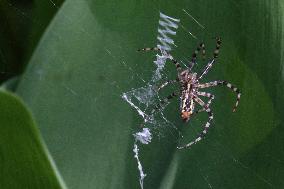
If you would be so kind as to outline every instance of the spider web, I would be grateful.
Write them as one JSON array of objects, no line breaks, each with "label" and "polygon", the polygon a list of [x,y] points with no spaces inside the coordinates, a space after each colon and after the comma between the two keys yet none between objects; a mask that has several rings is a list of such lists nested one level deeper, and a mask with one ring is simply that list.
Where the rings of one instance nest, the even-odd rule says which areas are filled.
[{"label": "spider web", "polygon": [[[158,30],[158,34],[157,38],[158,42],[157,46],[160,50],[160,54],[157,54],[154,63],[156,65],[156,69],[153,74],[152,79],[148,82],[146,86],[123,93],[122,98],[128,102],[138,113],[142,117],[144,121],[143,125],[147,126],[143,128],[143,131],[139,132],[133,134],[135,141],[133,151],[135,154],[135,159],[137,160],[138,168],[140,175],[139,183],[141,188],[143,189],[143,181],[146,175],[143,171],[142,163],[140,162],[139,155],[139,148],[137,142],[139,142],[142,144],[148,144],[151,142],[152,136],[151,130],[161,126],[164,127],[165,125],[174,126],[171,122],[166,119],[161,110],[159,111],[162,122],[154,120],[154,115],[147,114],[146,110],[152,105],[156,102],[155,97],[157,96],[157,92],[155,88],[155,83],[159,81],[162,77],[161,73],[165,66],[166,62],[169,57],[165,52],[170,52],[174,44],[174,40],[170,37],[176,35],[176,31],[175,31],[178,27],[177,23],[181,21],[180,20],[166,15],[160,12],[160,17]],[[140,103],[135,105],[134,99]],[[141,104],[145,107],[143,110],[140,108]],[[165,108],[167,104],[164,104],[161,109]]]}]

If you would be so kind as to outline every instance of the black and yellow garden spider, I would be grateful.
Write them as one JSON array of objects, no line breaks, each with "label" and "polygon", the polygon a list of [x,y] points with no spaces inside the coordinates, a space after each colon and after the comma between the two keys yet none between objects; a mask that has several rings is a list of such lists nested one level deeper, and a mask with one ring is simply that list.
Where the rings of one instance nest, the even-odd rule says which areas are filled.
[{"label": "black and yellow garden spider", "polygon": [[[221,85],[227,86],[229,88],[237,94],[237,100],[235,105],[233,108],[233,112],[235,112],[240,100],[241,94],[238,88],[237,88],[227,81],[219,80],[206,83],[200,83],[200,81],[208,72],[216,61],[218,55],[221,44],[221,40],[218,36],[216,39],[216,49],[214,50],[213,57],[206,66],[200,74],[192,72],[193,67],[196,63],[197,56],[200,51],[202,51],[202,56],[205,60],[205,47],[204,42],[200,44],[192,55],[192,58],[188,68],[183,70],[177,60],[176,60],[167,52],[157,47],[153,48],[145,48],[137,50],[139,51],[150,51],[152,50],[159,51],[171,61],[175,65],[177,72],[177,79],[173,80],[169,80],[162,84],[157,90],[158,91],[170,84],[179,83],[180,87],[180,92],[174,92],[167,97],[163,100],[152,110],[151,114],[154,114],[157,109],[163,104],[167,102],[174,97],[180,96],[181,106],[180,104],[181,118],[187,123],[191,117],[196,114],[204,111],[208,113],[208,120],[204,127],[203,131],[192,141],[183,146],[177,147],[179,149],[188,148],[200,141],[207,133],[210,127],[210,124],[213,118],[213,114],[210,108],[210,105],[215,95],[205,92],[198,91],[201,89]],[[201,98],[200,100],[199,96],[208,97],[209,99],[206,104]],[[196,111],[195,108],[196,102],[202,108]]]}]

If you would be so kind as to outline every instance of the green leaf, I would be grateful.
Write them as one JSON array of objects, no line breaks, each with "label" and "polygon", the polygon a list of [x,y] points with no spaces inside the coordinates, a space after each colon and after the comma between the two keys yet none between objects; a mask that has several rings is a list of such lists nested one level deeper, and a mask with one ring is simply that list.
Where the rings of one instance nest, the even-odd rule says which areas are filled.
[{"label": "green leaf", "polygon": [[[123,93],[146,85],[155,70],[155,65],[151,62],[156,59],[154,53],[138,53],[135,49],[155,46],[160,11],[170,16],[181,19],[178,32],[174,39],[178,47],[171,54],[180,61],[190,59],[191,55],[200,41],[205,41],[208,58],[212,57],[215,44],[214,36],[221,36],[223,41],[218,61],[203,82],[215,80],[228,80],[242,90],[242,96],[239,108],[236,113],[230,112],[236,97],[228,88],[209,88],[208,92],[215,94],[216,98],[212,106],[215,117],[209,132],[204,139],[190,149],[180,151],[176,149],[179,134],[178,130],[182,131],[184,143],[191,141],[202,129],[207,119],[206,114],[198,116],[186,124],[181,121],[177,100],[173,100],[163,113],[178,129],[170,129],[166,124],[155,131],[153,142],[149,145],[140,146],[139,154],[147,175],[144,182],[146,188],[283,188],[283,136],[284,92],[282,56],[283,4],[273,1],[254,0],[249,2],[221,1],[179,1],[174,4],[170,1],[148,2],[82,1],[66,0],[42,38],[19,85],[17,92],[21,95],[34,114],[44,138],[67,185],[71,188],[139,188],[137,165],[132,152],[134,132],[141,129],[140,125],[143,120],[130,105],[120,97]],[[176,73],[173,65],[169,64],[163,74],[164,80],[176,78]],[[199,61],[195,71],[199,72],[205,66],[206,62]],[[172,92],[170,88],[160,93],[161,98]],[[204,28],[199,26],[183,9],[192,15]],[[196,39],[188,31],[192,32]]]},{"label": "green leaf", "polygon": [[0,182],[0,187],[4,189],[12,188],[15,189],[22,188],[37,189],[63,188],[64,184],[60,181],[60,177],[56,171],[51,158],[40,138],[38,131],[31,116],[19,98],[9,93],[0,90],[0,127],[1,131],[0,142],[0,159],[1,169],[0,173],[1,177]]}]

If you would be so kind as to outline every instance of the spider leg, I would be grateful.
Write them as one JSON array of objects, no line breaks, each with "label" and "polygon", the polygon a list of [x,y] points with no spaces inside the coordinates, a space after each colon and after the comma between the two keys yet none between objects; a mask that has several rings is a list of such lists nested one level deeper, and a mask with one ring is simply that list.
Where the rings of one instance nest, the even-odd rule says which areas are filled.
[{"label": "spider leg", "polygon": [[[206,105],[208,108],[210,106],[212,101],[215,97],[215,96],[209,93],[203,92],[199,92],[199,90],[196,94],[200,96],[204,96],[209,98],[208,103],[207,101]],[[201,112],[205,111],[205,109],[203,108],[198,110],[194,112],[193,111],[193,116],[196,115]]]},{"label": "spider leg", "polygon": [[178,94],[175,92],[173,92],[173,93],[167,96],[167,97],[162,100],[157,104],[155,106],[151,112],[150,114],[153,115],[158,109],[162,107],[162,105],[166,103],[171,99],[177,96]]},{"label": "spider leg", "polygon": [[169,54],[168,53],[169,58],[175,66],[178,73],[182,72],[181,71],[181,67],[177,60],[173,59],[173,57]]},{"label": "spider leg", "polygon": [[167,58],[171,60],[171,61],[175,66],[178,72],[182,71],[181,70],[181,67],[177,60],[176,60],[167,52],[162,50],[157,47],[153,47],[149,48],[148,47],[146,48],[139,49],[136,51],[160,51],[162,55],[162,56],[166,56]]},{"label": "spider leg", "polygon": [[209,62],[204,69],[198,79],[202,79],[203,76],[206,75],[211,68],[214,63],[215,63],[217,58],[218,58],[219,52],[219,50],[221,46],[221,39],[220,37],[216,37],[216,47],[213,54],[213,59],[210,61]]},{"label": "spider leg", "polygon": [[192,57],[191,61],[189,65],[189,70],[191,70],[196,63],[197,55],[200,51],[201,49],[202,51],[202,59],[205,60],[205,45],[204,43],[200,43],[198,47],[196,49],[192,55]]},{"label": "spider leg", "polygon": [[212,82],[201,84],[198,85],[198,88],[204,88],[216,86],[220,85],[224,85],[226,86],[236,93],[237,93],[237,99],[234,107],[233,108],[233,112],[235,112],[240,100],[241,94],[240,90],[234,86],[230,83],[229,83],[226,81],[214,81]]},{"label": "spider leg", "polygon": [[200,141],[207,133],[210,127],[210,124],[213,118],[213,114],[211,110],[199,97],[195,96],[194,95],[194,100],[207,112],[209,117],[208,116],[208,120],[204,127],[203,131],[202,131],[197,138],[183,146],[177,147],[179,149],[188,148]]},{"label": "spider leg", "polygon": [[197,94],[197,95],[202,96],[208,97],[209,99],[206,105],[208,107],[209,107],[212,101],[213,99],[214,101],[215,96],[209,93],[203,92],[198,91]]},{"label": "spider leg", "polygon": [[194,112],[193,112],[192,116],[194,116],[206,110],[203,108],[198,110]]},{"label": "spider leg", "polygon": [[161,90],[161,89],[165,87],[169,84],[172,84],[179,81],[178,77],[177,79],[173,80],[168,80],[157,88],[157,92]]}]

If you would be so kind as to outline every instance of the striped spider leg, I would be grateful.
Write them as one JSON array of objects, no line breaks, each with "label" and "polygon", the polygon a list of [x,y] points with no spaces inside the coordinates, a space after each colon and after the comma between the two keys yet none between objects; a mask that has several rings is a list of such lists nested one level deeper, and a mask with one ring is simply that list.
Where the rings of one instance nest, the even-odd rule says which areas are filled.
[{"label": "striped spider leg", "polygon": [[218,58],[219,52],[219,50],[221,46],[221,39],[220,37],[216,37],[216,47],[214,51],[213,58],[206,66],[199,77],[198,80],[203,78],[203,76],[205,76],[211,68],[214,63],[215,63],[217,58]]},{"label": "striped spider leg", "polygon": [[219,86],[221,85],[226,86],[236,93],[237,95],[237,99],[234,107],[233,108],[233,112],[235,112],[240,100],[241,95],[240,90],[230,83],[229,83],[226,81],[214,81],[212,82],[201,84],[198,85],[198,88],[206,88],[215,86]]},{"label": "striped spider leg", "polygon": [[[214,100],[215,96],[210,93],[203,92],[197,91],[197,95],[200,96],[208,97],[209,99],[206,104],[206,107],[209,107],[211,104],[212,100]],[[198,109],[200,110],[194,112],[194,116],[195,115],[203,111],[205,111],[205,110],[203,107],[202,109]]]},{"label": "striped spider leg", "polygon": [[[202,111],[206,111],[208,114],[208,120],[204,127],[203,131],[199,135],[199,136],[192,141],[183,146],[176,147],[179,149],[188,148],[200,141],[205,136],[208,131],[210,127],[210,124],[213,119],[213,114],[210,108],[197,96],[193,96],[193,100],[199,104],[202,108],[200,111],[200,112]],[[192,102],[192,106],[194,106],[194,102]]]},{"label": "striped spider leg", "polygon": [[171,60],[171,61],[175,66],[178,73],[181,71],[181,67],[177,60],[174,59],[169,53],[164,50],[162,50],[157,47],[154,47],[150,48],[144,48],[136,50],[138,51],[160,51],[163,55],[167,56],[167,58]]},{"label": "striped spider leg", "polygon": [[201,49],[202,51],[202,59],[205,60],[205,45],[204,43],[200,43],[198,47],[196,49],[192,55],[191,62],[189,64],[189,70],[192,70],[193,66],[196,64],[197,56]]}]

